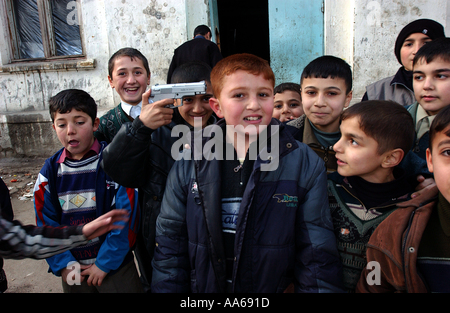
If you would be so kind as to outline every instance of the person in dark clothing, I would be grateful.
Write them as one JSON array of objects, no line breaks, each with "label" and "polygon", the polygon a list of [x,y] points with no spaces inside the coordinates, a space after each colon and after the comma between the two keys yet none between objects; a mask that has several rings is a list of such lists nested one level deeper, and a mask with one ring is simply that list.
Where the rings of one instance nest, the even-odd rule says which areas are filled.
[{"label": "person in dark clothing", "polygon": [[204,62],[213,68],[217,62],[219,62],[223,57],[218,46],[214,42],[210,41],[212,37],[210,28],[205,25],[200,25],[195,28],[194,33],[194,38],[182,44],[182,45],[175,49],[173,57],[167,75],[167,83],[169,84],[176,68],[181,65],[190,61],[200,61]]},{"label": "person in dark clothing", "polygon": [[[210,99],[210,105],[219,118],[219,122],[193,134],[193,143],[174,164],[169,174],[156,226],[156,244],[153,261],[152,292],[159,293],[175,292],[222,293],[267,293],[284,292],[291,283],[295,292],[342,292],[341,268],[327,200],[326,175],[323,161],[307,146],[295,140],[279,121],[272,117],[274,102],[273,92],[275,77],[267,61],[251,54],[235,54],[221,61],[212,69],[211,76],[214,97]],[[200,148],[203,152],[200,158],[195,156]],[[220,147],[227,147],[219,153]]]},{"label": "person in dark clothing", "polygon": [[190,83],[204,80],[207,84],[206,94],[183,98],[183,105],[173,109],[164,107],[173,103],[173,99],[165,99],[148,104],[149,91],[143,94],[143,106],[141,114],[131,123],[125,123],[104,152],[103,165],[104,170],[116,181],[123,185],[139,189],[139,195],[142,208],[141,226],[138,236],[135,252],[144,288],[149,291],[152,274],[151,262],[155,245],[155,223],[159,212],[168,174],[175,160],[171,148],[186,136],[179,133],[172,135],[177,126],[188,131],[194,129],[194,119],[201,120],[203,126],[214,123],[216,119],[209,105],[209,98],[213,96],[210,81],[211,68],[203,62],[193,61],[184,64],[177,69],[172,76],[171,83]]}]

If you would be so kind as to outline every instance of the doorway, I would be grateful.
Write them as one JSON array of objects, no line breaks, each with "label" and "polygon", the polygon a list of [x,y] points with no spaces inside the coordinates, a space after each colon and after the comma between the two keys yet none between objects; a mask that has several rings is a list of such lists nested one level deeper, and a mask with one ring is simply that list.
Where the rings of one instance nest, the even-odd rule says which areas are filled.
[{"label": "doorway", "polygon": [[299,83],[302,70],[308,63],[324,53],[324,0],[209,0],[211,24],[215,30],[216,41],[220,46],[223,57],[238,53],[249,53],[254,54],[268,61],[274,72],[277,84],[284,82],[294,82]]},{"label": "doorway", "polygon": [[242,53],[250,53],[258,56],[270,62],[269,14],[268,0],[217,0],[218,15],[220,34],[220,44],[222,55],[226,57],[233,54]]}]

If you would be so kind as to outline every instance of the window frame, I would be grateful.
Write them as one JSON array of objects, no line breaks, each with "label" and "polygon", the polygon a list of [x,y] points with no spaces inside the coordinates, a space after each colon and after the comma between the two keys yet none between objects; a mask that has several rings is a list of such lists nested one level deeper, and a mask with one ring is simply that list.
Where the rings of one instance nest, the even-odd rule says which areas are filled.
[{"label": "window frame", "polygon": [[5,0],[5,9],[7,21],[7,27],[9,28],[10,56],[10,63],[37,62],[48,62],[62,60],[69,60],[86,58],[83,25],[81,18],[81,5],[79,0],[76,0],[77,14],[79,25],[82,53],[78,55],[57,55],[55,35],[53,27],[52,12],[50,0],[36,0],[37,2],[43,47],[44,51],[44,58],[20,58],[20,52],[17,27],[14,11],[13,0]]}]

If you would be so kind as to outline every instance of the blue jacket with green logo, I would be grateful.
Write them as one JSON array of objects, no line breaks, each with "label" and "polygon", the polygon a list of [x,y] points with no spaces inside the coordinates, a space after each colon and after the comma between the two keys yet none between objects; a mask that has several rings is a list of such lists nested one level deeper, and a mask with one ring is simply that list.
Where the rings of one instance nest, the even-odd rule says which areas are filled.
[{"label": "blue jacket with green logo", "polygon": [[[306,145],[297,141],[273,118],[268,133],[279,126],[279,131],[270,137],[266,146],[269,153],[272,143],[278,143],[279,153],[271,158],[263,157],[263,153],[259,154],[246,187],[237,219],[234,261],[231,292],[248,292],[269,293],[282,292],[293,283],[295,292],[343,292],[341,267],[328,203],[326,170],[323,161]],[[204,150],[202,160],[195,160],[193,149],[184,152],[183,159],[175,163],[169,175],[157,225],[152,292],[226,292],[226,267],[222,228],[221,191],[221,173],[220,160],[215,159],[208,161]],[[202,136],[202,147],[213,151],[210,140],[215,139],[219,148],[224,138]],[[270,162],[277,165],[273,171],[262,170]],[[226,128],[222,119],[215,127]],[[208,131],[209,126],[202,131]]]}]

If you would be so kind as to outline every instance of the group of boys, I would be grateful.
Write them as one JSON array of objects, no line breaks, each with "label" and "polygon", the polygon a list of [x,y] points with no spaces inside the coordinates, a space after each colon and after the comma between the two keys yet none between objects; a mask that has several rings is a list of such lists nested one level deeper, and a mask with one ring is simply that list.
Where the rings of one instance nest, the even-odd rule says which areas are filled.
[{"label": "group of boys", "polygon": [[[115,207],[130,210],[129,226],[112,232],[83,246],[48,259],[51,272],[62,276],[64,291],[167,292],[261,292],[448,291],[443,275],[450,257],[446,253],[449,192],[445,159],[450,150],[450,84],[450,52],[450,41],[444,38],[431,41],[418,52],[414,61],[414,87],[418,104],[430,118],[437,115],[434,122],[419,128],[430,137],[426,158],[412,150],[417,134],[413,116],[402,106],[390,101],[366,101],[352,105],[352,72],[347,62],[332,56],[324,56],[312,61],[302,72],[300,86],[280,86],[274,94],[275,77],[267,61],[250,54],[232,55],[218,62],[213,69],[201,62],[186,63],[173,73],[170,83],[207,82],[206,94],[183,98],[183,105],[175,109],[167,108],[174,100],[149,101],[150,70],[146,59],[139,51],[129,48],[119,50],[110,59],[108,80],[121,97],[121,103],[98,120],[95,101],[82,90],[65,90],[49,100],[53,124],[63,148],[45,163],[35,187],[37,225],[72,225],[86,222]],[[194,138],[200,132],[203,148],[235,152],[223,159],[198,158],[191,139],[175,130],[176,125],[186,125]],[[82,285],[68,285],[68,265],[72,260],[81,263]],[[365,267],[369,260],[381,263],[380,282],[372,285],[367,278],[371,272]],[[187,140],[179,148],[180,157],[174,156],[173,145],[180,139]],[[274,103],[287,111],[274,118]],[[131,253],[133,249],[139,266],[139,279]],[[400,245],[405,228],[410,242]],[[267,170],[264,166],[273,162],[278,165]],[[279,151],[268,157],[262,151]],[[254,148],[259,152],[256,157],[250,153]],[[276,97],[288,93],[287,100]],[[420,226],[412,222],[420,218]]]}]

